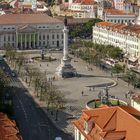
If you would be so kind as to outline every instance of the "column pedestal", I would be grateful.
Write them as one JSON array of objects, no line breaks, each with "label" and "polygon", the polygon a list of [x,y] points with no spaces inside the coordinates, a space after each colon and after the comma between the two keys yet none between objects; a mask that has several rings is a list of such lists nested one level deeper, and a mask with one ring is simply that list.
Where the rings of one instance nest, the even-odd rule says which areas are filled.
[{"label": "column pedestal", "polygon": [[77,76],[77,74],[76,69],[72,66],[70,62],[71,62],[71,59],[70,58],[66,59],[61,58],[63,59],[61,59],[61,64],[57,67],[56,71],[56,75],[59,77],[65,78],[69,78]]}]

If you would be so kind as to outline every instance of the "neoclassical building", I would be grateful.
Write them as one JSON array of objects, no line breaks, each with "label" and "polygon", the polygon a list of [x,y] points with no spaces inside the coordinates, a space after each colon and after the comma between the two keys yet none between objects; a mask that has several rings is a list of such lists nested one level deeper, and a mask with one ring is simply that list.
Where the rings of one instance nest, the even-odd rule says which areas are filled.
[{"label": "neoclassical building", "polygon": [[115,24],[111,22],[98,22],[100,23],[96,23],[96,24],[93,28],[93,42],[104,44],[109,44],[118,47],[120,47],[124,52],[125,53],[129,55],[130,59],[132,58],[136,58],[139,59],[140,57],[140,26],[138,25],[133,25],[129,26],[125,24]]},{"label": "neoclassical building", "polygon": [[27,49],[43,47],[55,47],[62,48],[63,46],[63,31],[64,26],[63,22],[59,20],[48,16],[49,15],[43,14],[7,14],[0,16],[0,49],[2,49],[6,46],[9,45],[14,47],[18,49]]}]

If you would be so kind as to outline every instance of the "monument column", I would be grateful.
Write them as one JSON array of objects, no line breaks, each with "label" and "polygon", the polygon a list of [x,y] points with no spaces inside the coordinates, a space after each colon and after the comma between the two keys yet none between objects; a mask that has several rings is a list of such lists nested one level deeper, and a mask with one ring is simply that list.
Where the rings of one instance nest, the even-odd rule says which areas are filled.
[{"label": "monument column", "polygon": [[37,47],[39,47],[39,31],[37,34]]},{"label": "monument column", "polygon": [[30,49],[31,46],[31,34],[29,32],[28,37],[28,43]]},{"label": "monument column", "polygon": [[25,43],[24,45],[25,47],[26,50],[28,46],[27,45],[27,34],[25,32],[24,36],[25,34],[25,42],[24,40]]},{"label": "monument column", "polygon": [[35,34],[34,32],[33,36],[34,40],[33,38],[34,41],[33,44],[33,48],[35,48]]},{"label": "monument column", "polygon": [[16,49],[18,49],[18,32],[16,28],[16,38],[15,36],[16,40],[15,42],[16,44]]},{"label": "monument column", "polygon": [[66,16],[64,22],[63,37],[64,37],[63,40],[64,43],[62,44],[64,45],[63,50],[63,58],[61,60],[61,64],[57,67],[56,71],[56,75],[59,77],[63,77],[67,78],[76,76],[77,74],[76,69],[72,67],[74,66],[71,65],[71,60],[68,55],[68,32],[67,25],[67,21]]},{"label": "monument column", "polygon": [[68,30],[66,26],[64,26],[63,33],[64,33],[64,37],[63,42],[64,42],[63,55],[63,59],[66,60],[68,56]]},{"label": "monument column", "polygon": [[20,35],[20,39],[21,49],[23,49],[23,43],[22,36],[22,32]]}]

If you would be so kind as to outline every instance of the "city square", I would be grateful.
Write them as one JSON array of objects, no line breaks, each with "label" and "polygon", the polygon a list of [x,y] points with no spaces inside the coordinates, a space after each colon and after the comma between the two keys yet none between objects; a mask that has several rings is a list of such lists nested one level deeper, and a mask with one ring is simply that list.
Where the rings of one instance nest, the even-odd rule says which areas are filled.
[{"label": "city square", "polygon": [[[132,86],[120,79],[115,77],[112,77],[110,73],[102,70],[100,68],[93,65],[90,65],[84,61],[79,58],[69,55],[72,59],[71,64],[72,64],[74,68],[76,68],[78,74],[82,75],[78,77],[66,78],[61,78],[55,77],[55,79],[52,78],[55,76],[56,69],[60,63],[60,61],[62,57],[62,52],[48,52],[47,51],[46,56],[51,56],[52,58],[56,58],[56,60],[55,61],[47,62],[37,61],[32,59],[35,57],[39,57],[41,51],[37,51],[36,54],[29,54],[25,56],[30,60],[33,60],[29,65],[30,65],[35,68],[39,68],[46,76],[48,80],[51,80],[53,85],[57,85],[56,86],[66,98],[66,109],[59,113],[59,118],[60,120],[55,123],[63,126],[63,130],[67,131],[65,132],[73,133],[72,125],[68,119],[67,118],[71,115],[75,116],[73,117],[77,117],[81,114],[81,109],[85,108],[88,101],[99,98],[98,97],[98,93],[103,91],[107,84],[112,83],[112,85],[114,85],[109,88],[109,95],[114,96],[121,100],[128,101],[130,100],[126,99],[125,94],[130,90],[134,90]],[[47,107],[45,103],[41,103],[42,108],[43,107]],[[86,67],[93,68],[90,70]],[[137,88],[136,90],[135,88],[135,92],[138,92]],[[83,96],[82,94],[83,91]]]}]

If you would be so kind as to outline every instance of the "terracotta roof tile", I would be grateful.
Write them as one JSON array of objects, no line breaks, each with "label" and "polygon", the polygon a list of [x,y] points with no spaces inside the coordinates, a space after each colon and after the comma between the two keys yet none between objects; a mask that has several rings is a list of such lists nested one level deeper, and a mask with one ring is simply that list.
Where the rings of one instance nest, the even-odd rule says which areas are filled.
[{"label": "terracotta roof tile", "polygon": [[3,14],[5,15],[1,15],[0,18],[0,24],[38,24],[49,23],[53,24],[54,23],[63,23],[63,22],[55,18],[53,18],[49,16],[46,14]]},{"label": "terracotta roof tile", "polygon": [[112,8],[107,8],[104,10],[107,15],[136,15],[133,13],[128,12],[120,10],[119,10]]},{"label": "terracotta roof tile", "polygon": [[[128,106],[129,107],[116,107],[100,108],[88,110],[84,110],[80,118],[79,119],[74,121],[74,126],[78,128],[83,135],[84,135],[87,140],[99,139],[101,137],[105,140],[122,140],[124,137],[125,139],[126,140],[138,140],[140,137],[140,132],[139,134],[140,126],[140,121],[133,116],[134,115],[138,115],[140,116],[140,112],[139,112],[133,108]],[[91,121],[91,117],[95,125],[92,126],[92,129],[87,135],[84,131],[84,125],[85,121],[87,122],[90,120],[88,119],[89,117]],[[83,118],[87,118],[86,120]],[[130,114],[134,114],[132,115]]]},{"label": "terracotta roof tile", "polygon": [[74,3],[79,3],[83,5],[92,5],[96,3],[96,1],[92,0],[75,0]]},{"label": "terracotta roof tile", "polygon": [[23,139],[19,136],[18,135],[19,131],[16,126],[15,123],[10,120],[7,116],[8,115],[6,115],[2,113],[0,113],[0,140],[21,140]]}]

